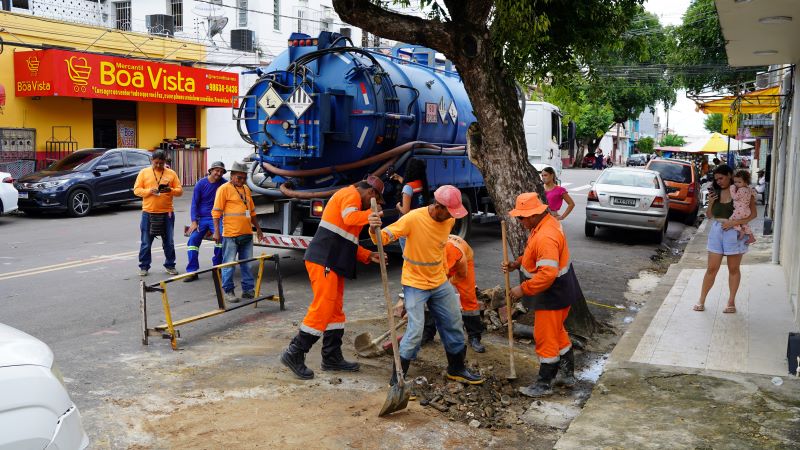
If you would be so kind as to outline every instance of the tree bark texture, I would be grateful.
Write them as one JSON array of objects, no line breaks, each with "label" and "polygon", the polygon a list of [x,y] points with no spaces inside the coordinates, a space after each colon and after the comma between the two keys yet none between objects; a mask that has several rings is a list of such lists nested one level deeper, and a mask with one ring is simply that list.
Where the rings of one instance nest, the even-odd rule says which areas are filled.
[{"label": "tree bark texture", "polygon": [[[544,201],[543,185],[538,173],[528,161],[525,137],[515,81],[513,77],[505,73],[503,61],[494,51],[491,41],[491,31],[487,25],[493,2],[488,0],[472,0],[468,1],[444,0],[453,21],[429,20],[388,11],[366,0],[333,0],[334,8],[343,20],[388,39],[426,46],[442,53],[457,67],[472,105],[477,122],[471,125],[468,131],[467,144],[469,158],[481,172],[497,213],[507,219],[512,255],[522,255],[528,235],[516,219],[508,217],[508,213],[514,206],[516,197],[523,192],[537,192]],[[590,335],[594,328],[579,330]],[[590,321],[595,320],[586,308]]]}]

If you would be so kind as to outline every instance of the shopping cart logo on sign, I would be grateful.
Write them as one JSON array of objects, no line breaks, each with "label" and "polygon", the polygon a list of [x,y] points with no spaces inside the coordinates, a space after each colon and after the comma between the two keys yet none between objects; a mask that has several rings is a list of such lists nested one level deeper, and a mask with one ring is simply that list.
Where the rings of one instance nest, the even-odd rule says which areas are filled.
[{"label": "shopping cart logo on sign", "polygon": [[28,58],[27,59],[27,65],[30,72],[32,76],[38,76],[38,72],[40,63],[37,56],[32,56]]},{"label": "shopping cart logo on sign", "polygon": [[64,59],[67,63],[68,75],[71,80],[77,85],[84,86],[88,84],[88,79],[91,72],[91,68],[88,64],[86,58],[73,56],[68,59]]}]

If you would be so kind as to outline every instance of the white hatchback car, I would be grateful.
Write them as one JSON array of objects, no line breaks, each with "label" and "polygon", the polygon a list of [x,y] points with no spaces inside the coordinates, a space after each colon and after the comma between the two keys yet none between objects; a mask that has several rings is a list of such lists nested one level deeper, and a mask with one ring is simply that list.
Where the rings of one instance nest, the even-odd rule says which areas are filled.
[{"label": "white hatchback car", "polygon": [[0,172],[0,215],[8,213],[17,210],[18,204],[18,192],[14,186],[14,180],[9,172]]},{"label": "white hatchback car", "polygon": [[21,331],[0,323],[0,450],[25,449],[68,450],[88,448],[89,440],[83,428],[80,412],[71,400],[63,384],[60,373],[55,365],[52,351],[45,343]]}]

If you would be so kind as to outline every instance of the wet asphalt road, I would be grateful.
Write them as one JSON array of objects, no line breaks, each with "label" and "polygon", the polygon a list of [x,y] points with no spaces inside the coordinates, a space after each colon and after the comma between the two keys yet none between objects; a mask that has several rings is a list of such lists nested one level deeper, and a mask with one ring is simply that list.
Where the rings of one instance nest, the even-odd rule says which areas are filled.
[{"label": "wet asphalt road", "polygon": [[[150,347],[141,346],[141,340],[137,266],[139,205],[133,205],[114,210],[99,210],[84,218],[76,219],[58,216],[29,217],[21,214],[0,217],[0,234],[3,243],[0,255],[0,321],[36,336],[50,345],[65,376],[72,397],[82,410],[89,432],[93,425],[92,410],[108,393],[108,380],[130,377],[119,362],[121,356],[149,352],[170,353],[168,342],[153,338]],[[574,213],[564,222],[574,263],[587,298],[612,305],[620,301],[628,280],[652,265],[651,257],[658,246],[648,242],[648,235],[621,231],[601,230],[596,238],[586,239],[583,228],[584,210],[590,182],[601,172],[571,169],[564,172],[561,180],[576,202]],[[207,340],[241,323],[270,318],[291,321],[301,319],[310,298],[309,285],[299,252],[281,251],[287,311],[280,313],[276,305],[268,304],[255,311],[248,308],[189,325],[182,330],[186,343]],[[499,225],[475,225],[470,240],[477,254],[476,269],[479,287],[489,287],[503,283],[498,267],[502,258]],[[358,279],[347,284],[345,310],[351,318],[377,317],[385,312],[377,267],[369,266],[361,271]],[[209,278],[190,284],[176,283],[169,294],[177,316],[184,316],[212,309],[214,304]],[[176,230],[188,223],[189,192],[176,202]],[[163,253],[154,252],[153,268],[147,282],[153,282],[167,277],[162,271]],[[176,234],[178,267],[183,273],[187,260],[184,236]],[[673,220],[669,227],[667,244],[682,235],[685,226]],[[399,263],[394,258],[390,270],[393,291],[399,291]],[[201,267],[210,265],[211,247],[205,242],[201,249]],[[152,297],[151,322],[157,321],[160,310],[157,297]],[[274,292],[274,284],[267,283],[265,290]]]}]

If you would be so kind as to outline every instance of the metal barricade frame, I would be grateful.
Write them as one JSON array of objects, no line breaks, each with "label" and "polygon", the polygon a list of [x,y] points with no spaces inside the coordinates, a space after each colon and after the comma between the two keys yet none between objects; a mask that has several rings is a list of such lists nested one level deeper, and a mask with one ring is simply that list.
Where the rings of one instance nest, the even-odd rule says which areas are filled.
[{"label": "metal barricade frame", "polygon": [[[281,312],[285,310],[285,304],[280,267],[280,256],[263,254],[256,257],[219,264],[207,269],[184,273],[155,283],[148,284],[144,281],[140,281],[140,304],[142,335],[142,345],[149,345],[149,337],[155,336],[170,340],[172,349],[178,350],[177,340],[180,336],[177,327],[215,316],[251,305],[257,308],[259,302],[270,301],[279,303]],[[182,319],[173,320],[167,289],[167,284],[207,272],[212,272],[214,287],[218,308]],[[221,269],[258,260],[258,274],[255,285],[255,298],[244,301],[233,306],[226,305],[222,285]],[[165,323],[152,328],[148,328],[147,311],[147,293],[160,292],[165,319]],[[270,295],[261,296],[261,285],[264,278],[264,266],[267,259],[274,263],[278,293]]]}]

